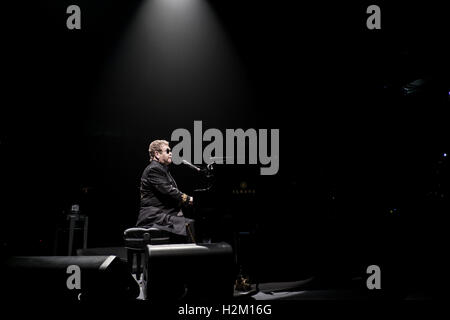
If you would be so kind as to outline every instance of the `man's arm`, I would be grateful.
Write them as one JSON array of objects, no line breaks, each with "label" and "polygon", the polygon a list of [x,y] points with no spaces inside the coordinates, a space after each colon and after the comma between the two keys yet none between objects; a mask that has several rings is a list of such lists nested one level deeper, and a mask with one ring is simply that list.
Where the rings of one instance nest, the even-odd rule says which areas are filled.
[{"label": "man's arm", "polygon": [[155,167],[149,170],[148,176],[148,180],[155,188],[159,193],[171,199],[175,202],[181,204],[181,205],[192,204],[192,198],[175,187],[168,178],[165,172],[161,168]]}]

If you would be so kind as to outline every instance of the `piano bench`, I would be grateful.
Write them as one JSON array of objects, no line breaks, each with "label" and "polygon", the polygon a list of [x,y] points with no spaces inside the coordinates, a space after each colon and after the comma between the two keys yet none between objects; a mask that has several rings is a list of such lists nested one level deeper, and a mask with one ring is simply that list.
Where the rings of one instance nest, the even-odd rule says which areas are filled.
[{"label": "piano bench", "polygon": [[125,229],[123,236],[124,237],[125,247],[127,251],[127,259],[128,267],[131,273],[133,273],[133,265],[135,255],[136,257],[136,278],[139,282],[141,276],[142,264],[142,260],[141,258],[145,251],[147,245],[169,244],[171,240],[170,233],[159,229],[154,227],[147,228],[137,227]]}]

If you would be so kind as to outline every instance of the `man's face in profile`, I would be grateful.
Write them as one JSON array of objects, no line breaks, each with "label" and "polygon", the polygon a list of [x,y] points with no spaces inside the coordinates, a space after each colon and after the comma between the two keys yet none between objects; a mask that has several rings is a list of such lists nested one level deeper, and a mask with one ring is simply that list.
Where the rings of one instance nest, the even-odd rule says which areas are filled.
[{"label": "man's face in profile", "polygon": [[163,145],[161,149],[162,150],[158,152],[158,159],[160,163],[164,165],[168,165],[172,163],[172,153],[170,148],[169,145]]}]

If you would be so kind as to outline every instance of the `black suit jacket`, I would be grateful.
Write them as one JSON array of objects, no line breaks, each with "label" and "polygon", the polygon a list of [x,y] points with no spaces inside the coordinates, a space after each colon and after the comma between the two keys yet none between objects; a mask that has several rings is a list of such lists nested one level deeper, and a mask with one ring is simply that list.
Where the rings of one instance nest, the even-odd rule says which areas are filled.
[{"label": "black suit jacket", "polygon": [[141,197],[140,210],[137,225],[139,227],[154,227],[181,235],[186,235],[186,223],[193,221],[184,217],[182,210],[183,205],[187,205],[189,201],[189,196],[183,193],[178,189],[175,181],[171,175],[167,166],[163,165],[157,161],[151,161],[142,174],[140,190]]}]

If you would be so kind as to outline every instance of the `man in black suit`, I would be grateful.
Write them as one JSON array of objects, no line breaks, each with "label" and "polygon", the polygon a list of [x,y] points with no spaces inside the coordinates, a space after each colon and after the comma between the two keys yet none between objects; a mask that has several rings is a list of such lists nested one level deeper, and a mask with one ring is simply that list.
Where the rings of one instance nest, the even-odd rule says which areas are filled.
[{"label": "man in black suit", "polygon": [[163,140],[156,140],[151,143],[149,148],[150,158],[150,163],[145,169],[142,175],[140,188],[141,196],[141,200],[140,211],[137,223],[137,227],[153,227],[170,232],[176,236],[172,238],[185,237],[187,242],[195,242],[194,231],[193,226],[194,220],[185,217],[181,207],[193,206],[193,197],[189,196],[178,189],[175,181],[169,171],[169,166],[172,162],[172,154],[167,141]]}]

